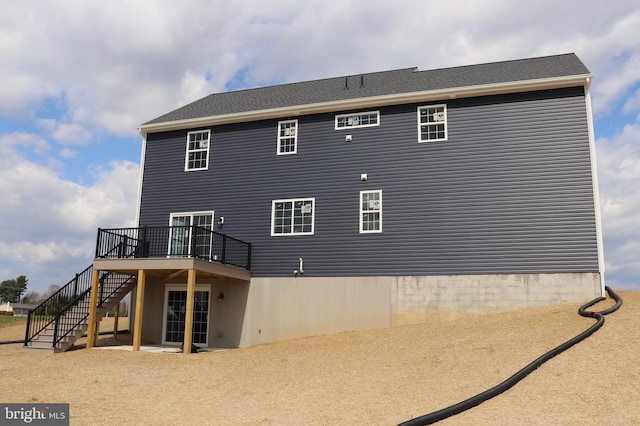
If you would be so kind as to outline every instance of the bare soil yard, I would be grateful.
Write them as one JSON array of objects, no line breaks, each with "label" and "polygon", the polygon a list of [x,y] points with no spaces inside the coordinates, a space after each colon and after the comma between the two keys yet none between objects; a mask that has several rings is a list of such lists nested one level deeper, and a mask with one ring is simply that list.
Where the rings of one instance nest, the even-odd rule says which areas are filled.
[{"label": "bare soil yard", "polygon": [[[454,404],[501,382],[540,355],[591,326],[594,320],[577,315],[578,303],[559,306],[392,328],[298,339],[241,349],[188,355],[92,349],[80,349],[54,355],[23,353],[20,344],[0,345],[0,402],[70,402],[71,425],[122,424],[151,425],[392,425]],[[482,405],[441,422],[445,425],[563,425],[583,423],[605,423],[613,425],[640,425],[640,292],[619,292],[625,303],[620,310],[606,317],[606,325],[591,337],[549,361],[510,390]],[[24,324],[0,328],[0,340],[23,339]],[[609,299],[595,306],[599,311],[613,304]],[[113,339],[102,337],[100,346],[115,344]],[[130,343],[130,336],[122,335],[118,343]]]}]

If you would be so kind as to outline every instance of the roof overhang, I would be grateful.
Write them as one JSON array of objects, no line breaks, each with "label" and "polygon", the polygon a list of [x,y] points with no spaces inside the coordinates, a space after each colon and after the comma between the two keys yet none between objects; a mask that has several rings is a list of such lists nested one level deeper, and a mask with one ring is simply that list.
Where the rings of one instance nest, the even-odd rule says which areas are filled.
[{"label": "roof overhang", "polygon": [[314,114],[327,112],[359,109],[383,106],[461,98],[505,94],[581,86],[589,87],[592,79],[592,74],[578,75],[490,84],[393,94],[327,102],[298,105],[277,108],[257,110],[235,113],[156,123],[141,125],[138,130],[143,135],[160,132],[203,127],[226,124]]}]

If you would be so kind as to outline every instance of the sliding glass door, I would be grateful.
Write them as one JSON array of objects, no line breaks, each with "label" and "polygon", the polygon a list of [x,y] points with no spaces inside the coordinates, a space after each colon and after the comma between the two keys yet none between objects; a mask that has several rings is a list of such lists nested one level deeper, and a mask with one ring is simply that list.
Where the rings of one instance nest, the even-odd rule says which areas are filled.
[{"label": "sliding glass door", "polygon": [[[181,344],[184,340],[184,334],[186,314],[187,292],[186,285],[167,285],[165,293],[163,335],[163,344]],[[193,317],[193,328],[192,339],[193,343],[207,346],[208,342],[208,323],[210,303],[210,290],[209,286],[203,285],[196,286]]]},{"label": "sliding glass door", "polygon": [[[170,224],[171,228],[169,242],[168,257],[187,257],[196,255],[209,258],[211,254],[211,239],[212,237],[210,233],[202,234],[204,233],[193,232],[193,226],[199,227],[211,231],[213,228],[213,221],[214,211],[210,212],[190,213],[175,213],[170,215]],[[194,246],[196,251],[192,253]]]}]

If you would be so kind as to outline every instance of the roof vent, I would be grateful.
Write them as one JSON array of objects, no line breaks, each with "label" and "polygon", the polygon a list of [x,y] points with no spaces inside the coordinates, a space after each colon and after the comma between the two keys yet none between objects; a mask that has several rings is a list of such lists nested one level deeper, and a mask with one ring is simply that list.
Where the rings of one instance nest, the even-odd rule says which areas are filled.
[{"label": "roof vent", "polygon": [[349,89],[348,84],[348,78],[346,75],[345,80],[345,85],[344,90],[348,90]]},{"label": "roof vent", "polygon": [[364,88],[365,87],[364,82],[364,77],[365,76],[361,75],[360,84],[360,88]]}]

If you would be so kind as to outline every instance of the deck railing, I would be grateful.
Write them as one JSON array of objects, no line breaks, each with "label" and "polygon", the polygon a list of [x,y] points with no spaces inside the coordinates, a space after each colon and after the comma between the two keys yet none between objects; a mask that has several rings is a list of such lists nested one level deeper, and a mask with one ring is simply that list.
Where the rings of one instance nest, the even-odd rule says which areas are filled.
[{"label": "deck railing", "polygon": [[194,257],[250,270],[251,250],[251,244],[229,236],[198,226],[147,226],[149,227],[106,229],[98,229],[95,258],[156,258],[160,257],[169,258]]}]

